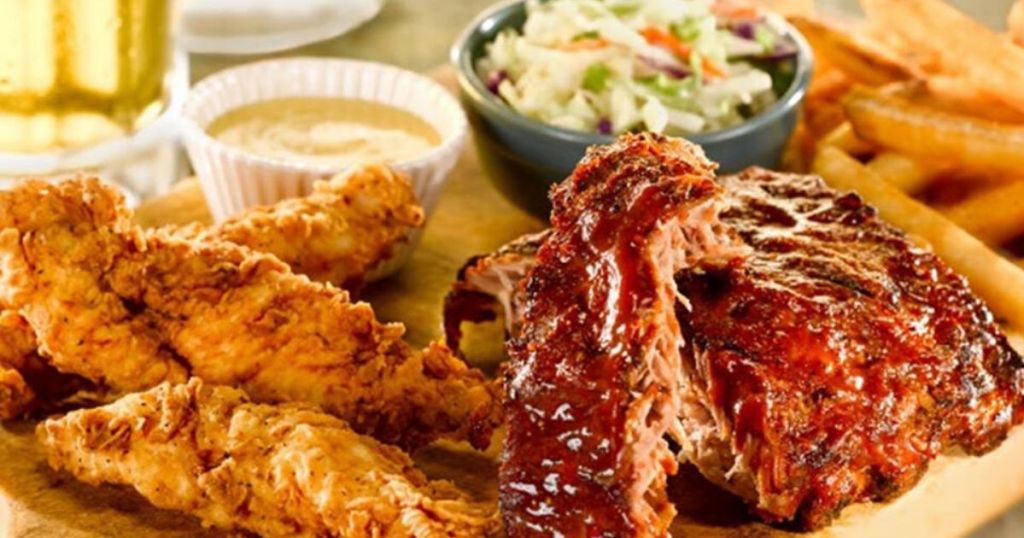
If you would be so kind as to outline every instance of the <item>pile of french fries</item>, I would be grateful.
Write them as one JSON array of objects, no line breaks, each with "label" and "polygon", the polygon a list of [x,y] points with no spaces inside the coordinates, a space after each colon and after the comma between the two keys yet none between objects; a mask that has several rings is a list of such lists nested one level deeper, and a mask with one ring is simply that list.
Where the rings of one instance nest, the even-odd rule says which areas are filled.
[{"label": "pile of french fries", "polygon": [[789,20],[805,35],[815,52],[816,71],[806,99],[803,116],[784,158],[783,167],[793,171],[817,173],[836,188],[855,191],[880,210],[882,217],[929,246],[969,280],[974,289],[1002,319],[1018,330],[1024,330],[1024,253],[1019,250],[1024,244],[1024,0],[1019,0],[1008,17],[1009,35],[1000,35],[940,0],[860,0],[867,19],[855,21],[830,19],[807,9],[786,11]]}]

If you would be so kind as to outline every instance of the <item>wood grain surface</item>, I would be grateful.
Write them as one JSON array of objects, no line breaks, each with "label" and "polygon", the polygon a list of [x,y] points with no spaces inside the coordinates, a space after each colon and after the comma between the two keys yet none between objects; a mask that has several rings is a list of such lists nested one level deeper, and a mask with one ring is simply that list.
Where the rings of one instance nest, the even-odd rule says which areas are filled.
[{"label": "wood grain surface", "polygon": [[[371,287],[363,297],[371,303],[381,319],[405,322],[409,341],[420,345],[440,336],[441,302],[460,265],[471,255],[486,252],[519,235],[541,229],[544,223],[512,206],[490,185],[470,147],[459,163],[407,266],[392,278]],[[17,423],[0,426],[0,535],[19,537],[49,537],[150,536],[154,537],[219,536],[217,532],[203,530],[192,518],[153,508],[131,490],[115,487],[92,487],[74,481],[70,476],[50,471],[33,438],[34,423]],[[981,459],[949,454],[939,459],[918,486],[891,504],[850,506],[836,524],[822,532],[801,536],[939,538],[961,536],[1008,508],[1024,494],[1024,430],[1018,428],[1000,448]],[[739,501],[710,485],[690,468],[686,467],[670,481],[671,495],[681,513],[672,528],[675,536],[770,538],[799,535],[753,521]],[[430,477],[451,479],[484,500],[496,496],[496,465],[493,452],[482,455],[460,447],[440,445],[429,448],[415,458]],[[188,179],[164,197],[143,204],[138,210],[138,221],[148,226],[210,219],[196,182]],[[471,360],[491,373],[502,358],[500,327],[485,326],[469,334],[467,351]],[[450,85],[450,72],[438,75]]]}]

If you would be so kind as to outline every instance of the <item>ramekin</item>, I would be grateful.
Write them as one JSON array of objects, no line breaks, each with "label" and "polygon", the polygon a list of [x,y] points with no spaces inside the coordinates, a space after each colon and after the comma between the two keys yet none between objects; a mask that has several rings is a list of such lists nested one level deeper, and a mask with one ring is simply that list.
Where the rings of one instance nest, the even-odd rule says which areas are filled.
[{"label": "ramekin", "polygon": [[[255,62],[221,71],[203,80],[192,89],[183,107],[183,135],[185,146],[215,222],[250,207],[269,204],[310,193],[315,181],[330,178],[345,169],[261,157],[218,141],[207,133],[206,128],[224,113],[242,106],[266,100],[290,97],[333,97],[368,100],[393,106],[413,113],[431,125],[440,135],[441,143],[426,154],[413,160],[391,163],[392,167],[408,176],[417,197],[429,218],[442,188],[465,146],[467,134],[467,119],[457,101],[440,85],[427,77],[389,65],[342,59],[312,58],[290,58]],[[370,277],[388,275],[400,266],[419,237],[418,231],[381,266]]]}]

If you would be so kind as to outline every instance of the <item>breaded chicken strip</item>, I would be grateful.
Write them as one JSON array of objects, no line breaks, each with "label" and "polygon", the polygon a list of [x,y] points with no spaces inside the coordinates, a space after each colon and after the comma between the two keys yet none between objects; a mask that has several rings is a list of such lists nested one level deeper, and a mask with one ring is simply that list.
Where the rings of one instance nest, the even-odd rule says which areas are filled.
[{"label": "breaded chicken strip", "polygon": [[36,359],[36,343],[34,335],[26,322],[14,312],[9,310],[0,310],[0,421],[22,415],[31,410],[36,401],[36,393],[26,380],[23,373],[30,361]]},{"label": "breaded chicken strip", "polygon": [[227,241],[276,256],[290,266],[293,272],[309,276],[312,280],[332,283],[349,290],[358,288],[367,274],[390,257],[396,245],[406,240],[413,229],[423,225],[424,215],[408,182],[390,168],[380,165],[366,165],[357,167],[326,182],[317,182],[308,196],[286,200],[273,205],[249,209],[216,226],[205,229],[195,226],[180,228],[175,235],[202,240]]},{"label": "breaded chicken strip", "polygon": [[[206,228],[197,224],[181,227],[164,227],[165,231],[178,237],[207,241],[228,241],[276,256],[290,266],[294,272],[304,274],[315,280],[336,283],[348,289],[358,288],[368,272],[388,259],[397,244],[407,239],[412,229],[423,224],[423,213],[408,182],[387,167],[376,165],[357,166],[327,182],[317,182],[311,195],[245,211],[217,226]],[[37,344],[30,326],[13,311],[0,310],[0,420],[15,418],[56,397],[66,396],[74,391],[62,390],[61,383],[77,385],[72,377],[59,375],[57,371],[40,371],[34,380],[27,381],[22,374],[26,364],[47,366],[37,353]],[[37,396],[40,383],[47,386],[41,402]]]},{"label": "breaded chicken strip", "polygon": [[0,421],[25,415],[41,407],[47,407],[57,404],[68,403],[73,396],[80,395],[85,399],[92,399],[98,396],[94,387],[78,376],[62,374],[36,352],[36,340],[31,328],[21,316],[10,310],[0,310]]},{"label": "breaded chicken strip", "polygon": [[347,292],[296,275],[279,259],[226,242],[184,240],[164,231],[144,232],[132,224],[119,194],[94,179],[76,179],[54,185],[29,181],[0,197],[0,301],[16,308],[31,323],[46,357],[62,371],[77,374],[119,393],[148,389],[164,381],[182,381],[191,374],[213,383],[242,387],[258,402],[309,401],[350,422],[357,431],[413,449],[440,436],[469,440],[479,447],[486,445],[499,416],[495,388],[477,371],[470,369],[442,345],[416,352],[402,340],[403,326],[378,322],[369,304],[350,302]]},{"label": "breaded chicken strip", "polygon": [[206,385],[194,378],[184,385],[164,384],[147,392],[129,395],[106,407],[76,412],[41,424],[36,432],[55,470],[66,470],[85,482],[130,485],[158,507],[183,511],[199,517],[204,525],[233,530],[246,530],[265,536],[420,537],[477,537],[493,535],[499,526],[496,506],[471,501],[450,482],[427,480],[404,452],[353,432],[343,421],[304,404],[253,405],[241,390]]},{"label": "breaded chicken strip", "polygon": [[188,370],[163,342],[150,320],[138,315],[138,305],[128,304],[105,288],[97,277],[110,271],[117,257],[129,252],[141,252],[146,248],[145,237],[132,224],[121,197],[95,179],[67,181],[54,185],[39,181],[26,181],[14,190],[0,193],[0,303],[18,312],[33,327],[41,353],[60,371],[79,375],[118,392],[125,392],[154,386],[163,381],[185,381]]}]

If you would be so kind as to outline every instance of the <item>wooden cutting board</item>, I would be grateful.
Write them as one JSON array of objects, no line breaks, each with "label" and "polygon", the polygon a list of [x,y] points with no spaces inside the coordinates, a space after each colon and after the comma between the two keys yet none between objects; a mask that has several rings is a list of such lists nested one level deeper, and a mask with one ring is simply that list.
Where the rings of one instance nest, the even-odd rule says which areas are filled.
[{"label": "wooden cutting board", "polygon": [[[503,199],[486,178],[471,147],[458,164],[411,260],[399,274],[368,289],[364,297],[372,304],[381,319],[405,322],[408,339],[419,346],[440,336],[441,302],[460,265],[471,255],[486,252],[521,234],[540,230],[544,223],[522,212]],[[49,470],[33,436],[34,423],[17,423],[0,426],[0,530],[4,536],[92,538],[102,536],[151,536],[160,538],[223,535],[214,531],[205,531],[190,517],[154,508],[127,488],[88,486]],[[916,488],[888,505],[861,505],[848,508],[836,525],[811,537],[873,537],[938,538],[964,535],[1024,497],[1024,429],[1018,428],[1000,448],[981,459],[952,455],[940,458]],[[736,499],[710,485],[687,466],[670,483],[671,494],[681,513],[672,528],[675,536],[777,538],[796,534],[755,522]],[[416,456],[417,461],[430,477],[451,479],[484,500],[496,497],[496,466],[493,453],[484,456],[455,446],[436,446]],[[188,179],[164,197],[146,203],[138,210],[138,222],[150,226],[210,219],[196,181]],[[477,365],[491,372],[502,359],[500,328],[492,326],[471,333],[466,351]],[[441,71],[437,77],[453,88],[451,72]]]}]

